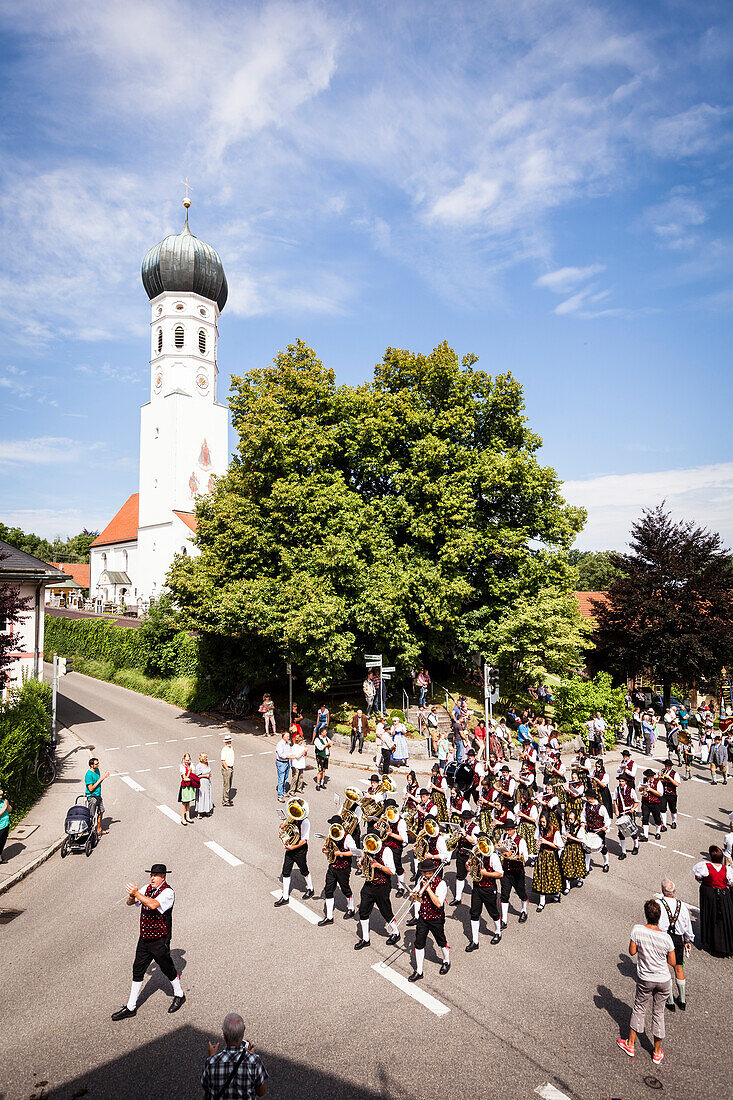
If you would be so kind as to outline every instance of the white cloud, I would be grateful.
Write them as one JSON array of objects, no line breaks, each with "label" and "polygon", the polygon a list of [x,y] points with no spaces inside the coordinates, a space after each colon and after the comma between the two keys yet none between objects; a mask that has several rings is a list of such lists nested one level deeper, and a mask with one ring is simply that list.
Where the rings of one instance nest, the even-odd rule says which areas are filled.
[{"label": "white cloud", "polygon": [[698,243],[698,236],[694,231],[708,221],[708,212],[705,205],[685,190],[678,190],[665,201],[647,208],[642,217],[642,224],[651,230],[661,243],[673,249],[681,249],[691,247]]},{"label": "white cloud", "polygon": [[653,122],[649,135],[649,144],[653,152],[662,157],[686,157],[707,153],[719,147],[726,138],[720,128],[730,116],[730,110],[705,103],[699,103],[675,115],[661,118]]},{"label": "white cloud", "polygon": [[9,466],[73,464],[85,457],[91,452],[105,446],[100,443],[82,443],[69,438],[45,436],[23,440],[0,440],[0,467]]},{"label": "white cloud", "polygon": [[540,276],[535,282],[535,286],[549,289],[555,293],[564,294],[580,283],[604,271],[605,264],[594,264],[584,267],[563,267]]},{"label": "white cloud", "polygon": [[719,463],[699,467],[652,472],[602,476],[590,479],[565,482],[562,492],[569,503],[585,507],[588,511],[588,523],[576,543],[582,549],[622,549],[626,546],[631,526],[646,508],[654,507],[664,500],[675,519],[691,520],[720,533],[726,545],[733,546],[733,463]]}]

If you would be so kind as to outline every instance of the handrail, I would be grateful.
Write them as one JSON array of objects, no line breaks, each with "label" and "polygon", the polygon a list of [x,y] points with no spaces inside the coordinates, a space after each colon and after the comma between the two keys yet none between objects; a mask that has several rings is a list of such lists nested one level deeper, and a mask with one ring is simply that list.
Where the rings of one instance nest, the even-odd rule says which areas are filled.
[{"label": "handrail", "polygon": [[402,691],[402,699],[403,705],[402,709],[405,715],[405,719],[407,719],[409,708],[409,696],[407,690],[403,688]]}]

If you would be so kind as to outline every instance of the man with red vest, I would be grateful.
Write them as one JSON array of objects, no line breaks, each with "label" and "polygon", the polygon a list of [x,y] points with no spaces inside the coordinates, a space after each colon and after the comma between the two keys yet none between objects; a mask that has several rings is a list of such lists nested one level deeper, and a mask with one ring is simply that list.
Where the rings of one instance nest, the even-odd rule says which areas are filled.
[{"label": "man with red vest", "polygon": [[442,976],[450,970],[450,952],[445,933],[445,913],[444,906],[448,887],[442,878],[442,861],[435,859],[426,859],[419,864],[419,871],[422,879],[418,893],[419,906],[414,950],[415,954],[414,970],[407,980],[415,983],[423,978],[423,968],[428,934],[432,933],[436,943],[441,949],[443,960],[439,972]]},{"label": "man with red vest", "polygon": [[168,872],[165,864],[153,864],[149,872],[151,881],[142,893],[136,883],[127,883],[126,905],[140,907],[140,932],[133,967],[133,974],[130,996],[126,1006],[112,1015],[112,1020],[117,1021],[136,1016],[137,1002],[147,968],[154,960],[172,984],[174,996],[168,1009],[169,1014],[178,1011],[186,1000],[176,968],[170,953],[170,944],[172,929],[172,911],[175,899],[173,889],[167,884],[166,877]]}]

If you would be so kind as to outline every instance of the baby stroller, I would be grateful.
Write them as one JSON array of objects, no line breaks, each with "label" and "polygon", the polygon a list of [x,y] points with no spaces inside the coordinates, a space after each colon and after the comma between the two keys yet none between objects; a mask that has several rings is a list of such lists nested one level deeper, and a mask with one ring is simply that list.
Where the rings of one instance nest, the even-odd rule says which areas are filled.
[{"label": "baby stroller", "polygon": [[65,830],[66,836],[62,845],[60,854],[63,859],[72,851],[79,851],[83,850],[88,858],[98,842],[96,800],[92,800],[94,808],[90,809],[89,803],[85,795],[80,795],[73,806],[68,810],[65,821]]}]

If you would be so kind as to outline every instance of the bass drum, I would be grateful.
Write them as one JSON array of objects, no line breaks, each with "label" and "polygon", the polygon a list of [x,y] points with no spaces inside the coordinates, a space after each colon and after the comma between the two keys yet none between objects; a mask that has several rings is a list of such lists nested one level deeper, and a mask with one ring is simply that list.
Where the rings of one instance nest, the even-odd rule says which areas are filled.
[{"label": "bass drum", "polygon": [[474,781],[474,770],[471,764],[464,762],[457,766],[455,774],[455,784],[458,790],[462,792],[466,792],[472,788]]},{"label": "bass drum", "polygon": [[578,831],[576,838],[580,843],[586,853],[590,853],[600,851],[603,846],[603,838],[595,833],[589,832],[581,827]]},{"label": "bass drum", "polygon": [[444,775],[449,786],[453,786],[455,782],[456,773],[459,766],[455,761],[451,761],[445,766]]}]

